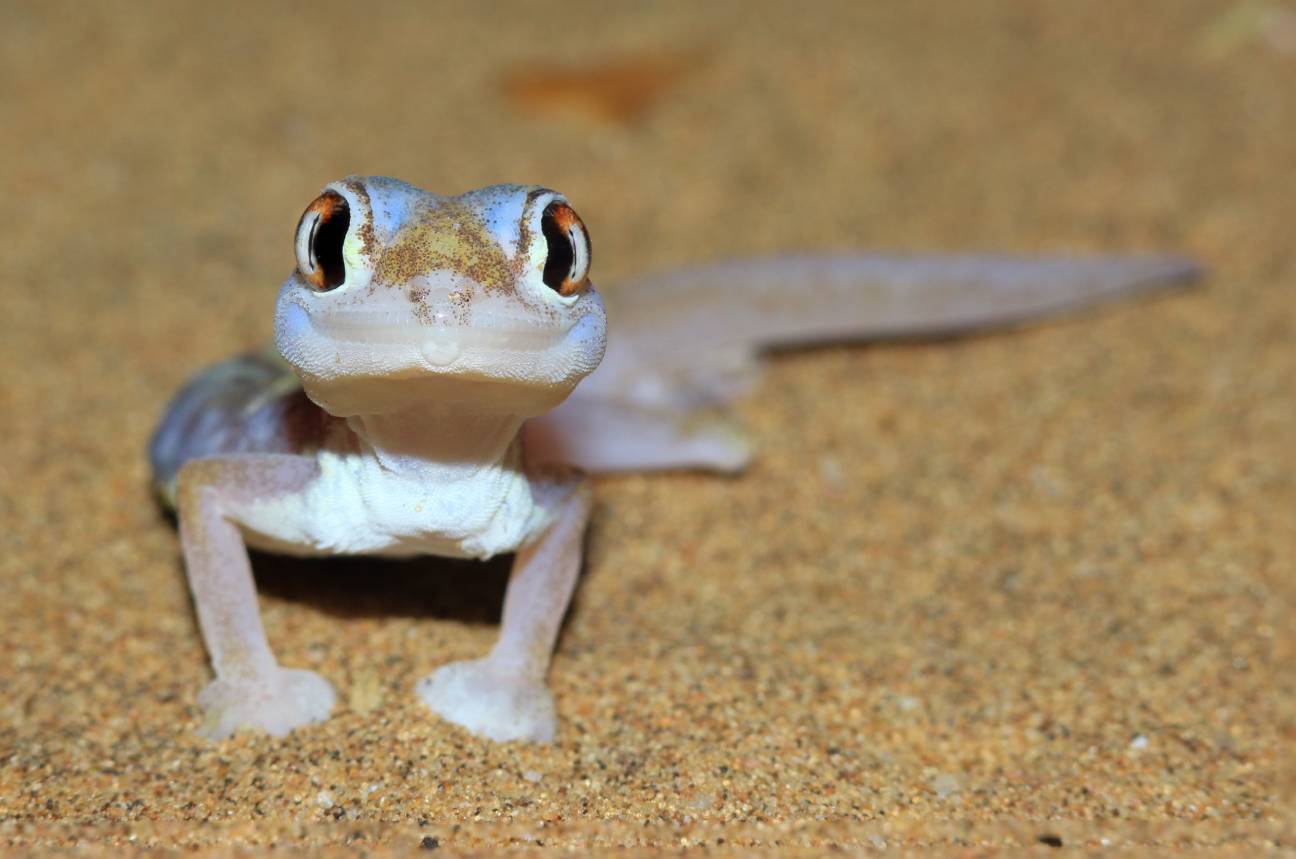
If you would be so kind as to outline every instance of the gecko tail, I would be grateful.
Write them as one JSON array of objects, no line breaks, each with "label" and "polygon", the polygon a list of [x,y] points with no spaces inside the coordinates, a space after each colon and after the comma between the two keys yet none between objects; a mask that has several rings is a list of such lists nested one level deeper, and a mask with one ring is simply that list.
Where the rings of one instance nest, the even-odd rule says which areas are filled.
[{"label": "gecko tail", "polygon": [[1153,290],[1189,284],[1200,278],[1202,270],[1195,262],[1180,256],[1010,256],[967,254],[913,256],[878,254],[799,256],[718,264],[642,278],[616,291],[608,303],[613,335],[646,347],[731,344],[759,348],[827,342],[949,336],[999,327]]},{"label": "gecko tail", "polygon": [[732,471],[742,468],[750,454],[747,442],[714,412],[750,389],[759,374],[761,353],[770,349],[823,343],[947,337],[1004,327],[1142,293],[1191,284],[1201,278],[1201,267],[1180,255],[1022,257],[972,254],[925,256],[862,254],[833,256],[798,256],[717,264],[641,278],[608,294],[609,339],[604,362],[558,408],[528,425],[528,444],[546,458],[598,472],[672,467]]}]

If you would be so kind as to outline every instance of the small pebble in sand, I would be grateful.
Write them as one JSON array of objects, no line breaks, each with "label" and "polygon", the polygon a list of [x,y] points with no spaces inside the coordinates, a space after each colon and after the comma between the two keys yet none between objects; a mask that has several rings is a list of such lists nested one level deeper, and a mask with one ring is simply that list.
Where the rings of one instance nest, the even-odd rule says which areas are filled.
[{"label": "small pebble in sand", "polygon": [[820,478],[830,489],[838,490],[846,486],[846,475],[840,460],[829,455],[818,459],[818,465]]},{"label": "small pebble in sand", "polygon": [[1129,745],[1132,750],[1141,750],[1147,748],[1149,741],[1145,735],[1140,735],[1134,736]]},{"label": "small pebble in sand", "polygon": [[904,712],[912,712],[920,708],[921,703],[917,698],[910,696],[900,696],[896,698],[896,704],[899,709]]},{"label": "small pebble in sand", "polygon": [[932,789],[940,799],[945,799],[958,794],[961,790],[961,785],[956,776],[948,773],[939,773],[931,779],[930,784]]},{"label": "small pebble in sand", "polygon": [[715,803],[715,796],[709,793],[702,793],[693,797],[688,803],[688,807],[699,812],[711,809]]}]

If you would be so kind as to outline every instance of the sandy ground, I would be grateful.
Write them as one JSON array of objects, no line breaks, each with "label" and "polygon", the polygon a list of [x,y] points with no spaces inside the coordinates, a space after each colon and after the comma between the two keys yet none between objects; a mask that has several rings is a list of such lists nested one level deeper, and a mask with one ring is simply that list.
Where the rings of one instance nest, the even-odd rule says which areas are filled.
[{"label": "sandy ground", "polygon": [[[386,847],[720,846],[1223,845],[1244,852],[1292,845],[1293,595],[1296,333],[1296,5],[1263,2],[780,4],[490,6],[30,4],[0,3],[0,187],[4,188],[0,456],[0,838],[11,845],[293,843]],[[388,173],[443,192],[513,179],[565,190],[592,229],[600,285],[668,264],[793,249],[1185,250],[1211,267],[1204,288],[1005,334],[910,346],[839,347],[780,357],[741,414],[763,453],[745,477],[651,476],[601,480],[587,571],[551,672],[563,725],[552,747],[492,746],[434,719],[411,696],[412,683],[441,662],[482,653],[494,638],[505,565],[256,561],[268,632],[283,662],[321,670],[341,692],[335,718],[282,740],[248,737],[213,745],[195,738],[195,696],[209,675],[184,585],[175,530],[150,500],[142,446],[171,391],[193,370],[268,337],[274,291],[290,267],[295,218],[323,182],[353,172]],[[627,79],[603,92],[586,69],[602,64]]]}]

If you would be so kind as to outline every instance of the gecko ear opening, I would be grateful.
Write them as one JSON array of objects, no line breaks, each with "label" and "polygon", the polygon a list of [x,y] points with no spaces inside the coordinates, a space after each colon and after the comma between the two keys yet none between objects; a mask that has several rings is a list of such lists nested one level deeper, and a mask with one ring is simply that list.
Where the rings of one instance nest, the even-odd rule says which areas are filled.
[{"label": "gecko ear opening", "polygon": [[350,210],[346,198],[331,189],[317,197],[307,208],[298,222],[295,241],[297,264],[303,278],[320,292],[336,289],[345,282],[347,273],[343,253],[343,246],[350,223]]},{"label": "gecko ear opening", "polygon": [[562,296],[572,296],[587,286],[591,260],[591,248],[588,234],[581,219],[570,206],[563,202],[556,201],[549,204],[544,210],[541,221],[541,230],[547,245],[547,254],[542,277],[544,283]]}]

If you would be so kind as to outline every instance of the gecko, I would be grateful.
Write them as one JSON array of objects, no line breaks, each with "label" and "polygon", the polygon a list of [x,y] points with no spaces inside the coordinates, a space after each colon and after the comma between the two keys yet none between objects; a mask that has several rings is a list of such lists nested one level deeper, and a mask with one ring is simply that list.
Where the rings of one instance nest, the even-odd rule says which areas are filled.
[{"label": "gecko", "polygon": [[816,343],[954,335],[997,327],[1194,280],[1199,268],[1180,256],[804,255],[715,263],[634,280],[609,293],[608,306],[590,281],[591,241],[584,224],[564,195],[535,185],[497,185],[443,197],[391,178],[352,176],[330,184],[302,213],[294,238],[295,267],[277,293],[273,347],[216,364],[188,380],[167,408],[148,446],[154,485],[175,512],[188,584],[214,678],[199,695],[202,735],[219,740],[244,729],[278,736],[329,716],[337,695],[318,673],[278,664],[261,621],[248,548],[299,555],[440,556],[481,559],[514,552],[497,641],[484,657],[443,665],[416,684],[414,692],[438,717],[494,741],[554,741],[559,724],[546,677],[561,623],[576,586],[592,501],[589,476],[616,471],[678,469],[736,473],[752,458],[751,444],[722,409],[751,389],[768,350]]}]

